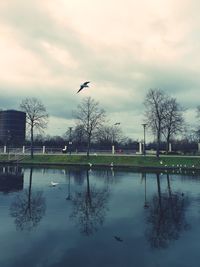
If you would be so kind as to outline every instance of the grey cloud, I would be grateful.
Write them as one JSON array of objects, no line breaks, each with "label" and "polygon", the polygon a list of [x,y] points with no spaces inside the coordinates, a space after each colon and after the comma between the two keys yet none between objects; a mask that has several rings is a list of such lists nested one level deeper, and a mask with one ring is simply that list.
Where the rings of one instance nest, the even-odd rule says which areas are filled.
[{"label": "grey cloud", "polygon": [[[143,101],[145,95],[150,88],[161,88],[171,95],[175,96],[181,104],[191,108],[199,104],[198,93],[200,82],[197,72],[192,71],[187,65],[181,67],[178,63],[171,64],[139,61],[131,52],[124,47],[111,47],[100,45],[100,49],[95,50],[92,44],[86,41],[85,36],[82,38],[81,33],[74,30],[69,23],[67,27],[63,28],[55,22],[53,18],[49,15],[39,1],[16,0],[14,1],[8,1],[7,8],[0,9],[0,21],[10,26],[16,39],[20,42],[21,46],[30,51],[37,57],[41,59],[52,76],[66,75],[66,79],[70,78],[74,80],[74,84],[78,84],[80,77],[87,77],[102,87],[112,86],[117,91],[121,90],[124,94],[113,95],[109,101],[115,103],[111,106],[106,99],[106,95],[101,96],[99,88],[95,88],[94,98],[100,99],[100,103],[106,110],[110,114],[116,112],[133,113],[136,117],[143,113],[144,109]],[[83,95],[73,95],[68,89],[72,84],[66,84],[66,88],[58,88],[55,86],[47,86],[44,80],[44,84],[37,87],[30,85],[27,86],[25,95],[19,87],[7,87],[8,92],[13,92],[12,95],[0,92],[0,106],[6,108],[17,107],[17,104],[24,96],[34,96],[40,98],[46,107],[50,115],[70,119],[73,117],[72,112],[80,102]],[[73,59],[78,61],[79,65],[73,70],[62,65],[49,55],[42,45],[42,41],[48,42],[69,52]],[[169,30],[167,27],[167,21],[161,20],[152,20],[152,28],[160,33],[165,37],[165,33]],[[133,45],[139,46],[143,44],[138,43]],[[6,86],[0,83],[1,88]],[[73,92],[76,93],[76,87]]]},{"label": "grey cloud", "polygon": [[[8,25],[13,28],[15,37],[20,42],[22,47],[24,47],[34,53],[41,58],[51,71],[51,68],[54,75],[57,73],[66,73],[67,75],[66,69],[57,62],[50,56],[48,54],[45,49],[40,42],[45,41],[52,43],[50,44],[55,44],[70,52],[74,58],[83,58],[87,53],[88,57],[90,53],[87,47],[81,40],[77,33],[73,30],[69,26],[64,28],[59,27],[56,23],[47,13],[42,7],[38,1],[33,2],[22,1],[16,0],[11,3],[7,5],[7,10],[5,7],[0,13],[0,20]],[[68,69],[68,75],[71,69]]]},{"label": "grey cloud", "polygon": [[[62,90],[58,90],[58,88],[54,87],[55,88],[49,87],[48,90],[49,90],[48,94],[44,93],[40,93],[39,95],[37,90],[35,93],[35,88],[30,86],[26,88],[26,94],[22,93],[24,92],[18,93],[20,92],[20,88],[13,87],[9,86],[4,86],[4,93],[0,93],[0,108],[5,109],[19,109],[19,106],[23,98],[28,97],[35,97],[40,99],[46,108],[50,116],[54,116],[63,118],[67,119],[71,119],[73,118],[72,114],[72,110],[79,104],[80,100],[79,98],[74,97],[75,95],[76,94],[72,95],[64,94],[62,92]],[[9,93],[12,92],[12,94]]]}]

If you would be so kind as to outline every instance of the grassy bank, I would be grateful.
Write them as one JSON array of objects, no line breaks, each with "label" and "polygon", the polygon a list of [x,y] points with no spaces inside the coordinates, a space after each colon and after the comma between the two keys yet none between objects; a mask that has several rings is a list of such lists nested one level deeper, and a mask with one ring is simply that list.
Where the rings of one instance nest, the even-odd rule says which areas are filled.
[{"label": "grassy bank", "polygon": [[[34,155],[33,159],[30,158],[30,156],[25,156],[19,163],[26,164],[45,164],[60,165],[71,164],[88,165],[90,163],[94,165],[99,165],[110,166],[111,162],[115,166],[124,166],[137,167],[160,168],[180,168],[200,169],[200,158],[194,157],[183,157],[171,156],[167,157],[163,156],[158,159],[156,157],[132,156],[95,156],[93,155],[88,158],[86,156],[80,155]],[[8,156],[0,155],[0,161],[2,162],[8,159]],[[14,158],[10,156],[10,159],[14,159]]]}]

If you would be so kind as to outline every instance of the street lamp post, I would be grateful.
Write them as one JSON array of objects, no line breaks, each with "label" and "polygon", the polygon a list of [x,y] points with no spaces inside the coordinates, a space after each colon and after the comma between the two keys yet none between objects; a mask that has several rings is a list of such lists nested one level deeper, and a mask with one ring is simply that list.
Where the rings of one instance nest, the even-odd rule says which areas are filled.
[{"label": "street lamp post", "polygon": [[67,177],[69,178],[68,183],[68,195],[66,199],[67,200],[71,200],[71,191],[70,188],[71,190],[70,185],[71,185],[70,182],[70,177],[71,179],[70,174],[70,169],[68,172],[69,176]]},{"label": "street lamp post", "polygon": [[8,160],[10,160],[10,156],[9,145],[11,137],[10,130],[7,130],[7,137],[6,144],[6,148],[8,155]]},{"label": "street lamp post", "polygon": [[145,123],[142,124],[142,125],[144,129],[144,142],[143,153],[144,157],[146,154],[146,150],[145,145],[146,147],[145,140],[145,132],[147,124]]},{"label": "street lamp post", "polygon": [[121,122],[115,122],[117,123],[113,124],[114,128],[113,127],[112,138],[112,154],[115,154],[115,134],[116,128],[115,127],[121,124],[119,123]]},{"label": "street lamp post", "polygon": [[69,154],[71,155],[72,141],[71,135],[72,131],[72,127],[69,127]]}]

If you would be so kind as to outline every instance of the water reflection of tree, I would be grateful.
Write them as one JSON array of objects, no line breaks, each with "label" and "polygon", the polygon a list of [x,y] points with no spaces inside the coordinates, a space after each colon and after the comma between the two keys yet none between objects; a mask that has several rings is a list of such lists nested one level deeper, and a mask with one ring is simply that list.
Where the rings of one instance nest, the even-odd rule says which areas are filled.
[{"label": "water reflection of tree", "polygon": [[110,167],[110,168],[105,169],[99,168],[101,169],[92,169],[92,172],[96,179],[102,181],[102,179],[107,186],[116,184],[120,182],[122,178],[122,173],[120,173],[117,171],[116,171],[114,167]]},{"label": "water reflection of tree", "polygon": [[68,170],[68,194],[66,198],[66,200],[71,200],[71,172],[72,171]]},{"label": "water reflection of tree", "polygon": [[79,185],[83,185],[84,181],[84,173],[82,169],[76,169],[70,172],[72,173],[74,180],[75,184]]},{"label": "water reflection of tree", "polygon": [[17,230],[26,230],[30,231],[35,227],[36,227],[41,220],[45,213],[46,208],[45,199],[43,196],[43,192],[41,191],[35,191],[37,192],[32,191],[32,176],[33,170],[31,167],[30,171],[29,184],[29,188],[25,190],[22,194],[16,196],[16,197],[13,203],[11,204],[10,211],[11,216],[15,218],[15,222]]},{"label": "water reflection of tree", "polygon": [[149,242],[152,247],[157,248],[165,248],[169,246],[170,241],[179,239],[182,230],[187,230],[189,226],[186,221],[185,214],[186,209],[189,203],[188,198],[182,193],[178,192],[172,193],[170,182],[169,175],[167,175],[167,183],[168,193],[161,193],[160,177],[157,173],[157,186],[158,194],[153,196],[153,197],[148,210],[149,211],[147,219],[148,224],[149,228],[147,230],[146,235]]},{"label": "water reflection of tree", "polygon": [[73,209],[71,216],[72,218],[77,220],[81,233],[85,234],[86,235],[91,235],[98,230],[99,227],[103,224],[105,217],[107,209],[106,204],[108,199],[109,193],[108,187],[107,186],[100,189],[90,185],[89,173],[88,169],[87,172],[86,187],[84,191],[80,192],[75,192],[75,193],[72,199]]}]

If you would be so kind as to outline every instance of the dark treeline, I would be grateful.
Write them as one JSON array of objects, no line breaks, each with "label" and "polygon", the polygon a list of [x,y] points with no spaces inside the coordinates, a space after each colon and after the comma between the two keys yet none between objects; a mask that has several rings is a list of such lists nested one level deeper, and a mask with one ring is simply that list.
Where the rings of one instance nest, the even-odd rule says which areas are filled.
[{"label": "dark treeline", "polygon": [[[136,151],[138,150],[138,141],[135,141],[129,138],[125,138],[122,140],[117,140],[113,142],[110,140],[100,140],[97,138],[91,142],[91,149],[98,150],[111,150],[112,145],[114,145],[117,152],[123,152],[123,150],[127,150]],[[63,136],[53,136],[37,135],[34,140],[34,146],[36,147],[40,147],[44,146],[52,148],[64,148],[66,145],[68,148],[70,139],[66,134]],[[72,135],[71,139],[72,143],[71,147],[71,151],[75,152],[82,151],[86,151],[87,149],[87,141],[83,139],[82,141],[75,139],[72,131]],[[30,146],[30,141],[26,140],[25,144],[26,146]]]},{"label": "dark treeline", "polygon": [[[44,135],[44,131],[47,126],[49,116],[43,104],[37,98],[26,98],[21,102],[20,109],[26,112],[27,134],[27,139],[23,145],[31,147],[31,155],[33,158],[33,147],[39,147],[44,146],[54,148],[63,148],[67,147],[67,152],[77,152],[85,151],[89,157],[90,151],[99,150],[111,150],[114,145],[116,153],[122,153],[125,151],[135,152],[139,150],[139,142],[145,142],[142,139],[134,140],[124,135],[120,121],[111,124],[107,119],[105,110],[100,107],[100,104],[90,97],[86,97],[77,107],[73,114],[75,126],[71,127],[62,135],[54,136]],[[200,131],[198,127],[192,130],[186,123],[184,119],[184,115],[185,109],[177,102],[176,98],[170,96],[160,89],[150,89],[147,93],[144,102],[144,113],[145,119],[143,122],[147,125],[146,134],[147,141],[144,150],[155,150],[158,158],[161,153],[189,153],[194,154],[198,152],[198,143],[200,139]],[[8,138],[8,142],[0,144],[10,147],[19,147],[19,144],[14,143]],[[200,105],[197,109],[196,118],[198,123],[200,116]],[[147,142],[153,136],[155,139],[151,142]],[[142,120],[141,123],[138,127],[142,127]],[[37,134],[39,132],[42,134]]]},{"label": "dark treeline", "polygon": [[[63,148],[69,144],[69,138],[67,135],[61,136],[45,136],[39,135],[35,137],[34,146],[36,147],[40,147],[44,146],[50,148]],[[168,152],[168,154],[192,154],[194,155],[198,153],[198,145],[197,141],[186,138],[178,140],[173,140],[171,144],[172,144],[172,152]],[[134,140],[127,138],[121,141],[119,140],[114,142],[115,148],[117,153],[121,153],[125,152],[130,151],[130,153],[135,152],[139,150],[139,144],[138,140]],[[91,150],[111,150],[113,143],[112,141],[94,140],[91,144]],[[87,142],[83,140],[81,142],[77,140],[72,138],[72,142],[71,149],[72,152],[79,152],[87,150]],[[156,142],[150,142],[146,144],[146,150],[156,150],[157,144]],[[160,153],[166,153],[166,142],[162,141],[160,144]],[[26,146],[30,146],[30,141],[27,140],[25,144]]]}]

